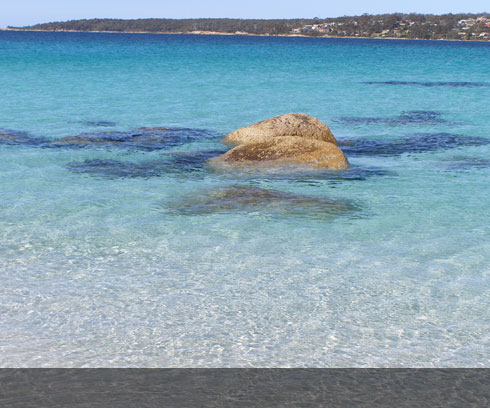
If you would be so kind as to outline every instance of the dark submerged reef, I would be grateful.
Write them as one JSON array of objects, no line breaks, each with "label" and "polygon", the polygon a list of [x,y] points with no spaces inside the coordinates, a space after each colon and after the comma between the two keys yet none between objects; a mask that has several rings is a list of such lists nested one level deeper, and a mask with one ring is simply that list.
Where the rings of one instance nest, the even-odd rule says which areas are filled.
[{"label": "dark submerged reef", "polygon": [[86,160],[82,162],[72,162],[67,165],[67,168],[74,173],[87,174],[94,176],[110,178],[147,178],[159,176],[164,173],[168,172],[167,163],[163,161],[154,161],[128,162],[116,160],[95,159],[93,160]]},{"label": "dark submerged reef", "polygon": [[208,159],[222,153],[222,150],[205,150],[194,152],[179,152],[170,154],[166,157],[158,160],[146,160],[138,162],[133,162],[118,160],[95,159],[69,163],[67,167],[71,172],[91,175],[97,177],[116,178],[146,178],[157,177],[166,174],[177,174],[197,172],[204,168]]},{"label": "dark submerged reef", "polygon": [[207,161],[212,158],[220,155],[224,153],[227,149],[215,149],[211,150],[207,150],[191,152],[184,152],[180,153],[178,152],[171,155],[171,164],[177,171],[181,171],[188,172],[199,170],[205,167]]},{"label": "dark submerged reef", "polygon": [[87,126],[98,127],[113,127],[117,125],[115,122],[109,121],[82,121],[81,123]]},{"label": "dark submerged reef", "polygon": [[444,167],[449,171],[465,171],[486,169],[490,168],[490,159],[485,158],[481,158],[466,156],[457,156],[443,162]]},{"label": "dark submerged reef", "polygon": [[125,148],[148,151],[168,149],[188,143],[218,137],[218,135],[210,131],[198,129],[183,129],[177,128],[173,129],[165,128],[141,128],[134,131],[128,132],[98,132],[82,134],[78,136],[68,137],[53,141],[49,143],[49,147],[71,147],[75,148],[98,147],[108,147]]},{"label": "dark submerged reef", "polygon": [[470,82],[454,82],[422,81],[364,81],[363,84],[372,85],[390,85],[411,86],[434,87],[490,87],[490,83]]},{"label": "dark submerged reef", "polygon": [[477,146],[489,144],[490,140],[484,138],[464,136],[446,133],[424,133],[412,135],[393,141],[364,139],[366,138],[339,140],[339,145],[347,156],[394,156],[406,153],[421,153],[460,147],[463,146]]},{"label": "dark submerged reef", "polygon": [[[0,130],[0,144],[56,149],[91,148],[96,147],[126,149],[141,151],[151,151],[166,150],[189,143],[205,140],[218,139],[222,136],[208,130],[158,127],[143,127],[129,132],[96,132],[55,140],[35,137],[23,132],[8,130]],[[156,177],[166,174],[204,176],[210,172],[206,171],[207,160],[225,152],[226,147],[215,149],[165,153],[160,159],[129,161],[113,159],[95,159],[68,163],[67,167],[71,172],[93,176],[117,179],[126,178],[147,178]],[[467,146],[477,146],[489,144],[490,140],[485,138],[465,136],[447,133],[420,133],[393,140],[379,140],[362,138],[338,139],[339,145],[348,157],[363,156],[395,156],[407,153],[421,153]],[[311,185],[318,185],[326,182],[334,184],[352,181],[361,181],[373,177],[397,175],[392,171],[381,168],[354,165],[346,171],[332,171],[306,168],[295,168],[277,172],[264,172],[259,170],[252,172],[239,172],[221,176],[245,180],[289,180],[295,183],[305,183]],[[341,118],[357,124],[362,121],[372,123],[434,123],[445,122],[439,117],[441,113],[430,111],[411,111],[402,113],[398,118]],[[464,170],[474,168],[478,169],[488,167],[489,161],[485,159],[457,158],[445,166],[449,170]]]},{"label": "dark submerged reef", "polygon": [[389,176],[395,176],[398,174],[393,171],[381,168],[376,167],[360,166],[351,166],[348,170],[334,171],[329,171],[325,176],[326,179],[334,183],[346,181],[362,181],[372,177]]},{"label": "dark submerged reef", "polygon": [[[116,179],[127,178],[148,178],[171,174],[181,175],[202,172],[206,167],[207,160],[224,152],[220,150],[205,150],[193,152],[179,152],[170,154],[166,157],[159,160],[147,160],[136,162],[108,159],[97,159],[69,162],[67,167],[71,172],[93,176]],[[261,172],[241,174],[237,173],[230,176],[246,180],[254,180],[287,181],[315,186],[327,181],[334,184],[352,181],[362,181],[372,177],[397,176],[395,172],[381,168],[364,166],[351,166],[348,170],[338,171],[318,171],[296,170],[274,173],[265,173]]]},{"label": "dark submerged reef", "polygon": [[23,132],[11,131],[4,131],[0,130],[0,144],[11,145],[39,146],[41,146],[47,142],[45,139],[39,138],[34,137],[28,134]]},{"label": "dark submerged reef", "polygon": [[432,124],[447,123],[447,121],[441,118],[440,119],[441,113],[433,111],[415,110],[417,111],[410,111],[404,112],[398,116],[393,118],[371,117],[341,117],[335,121],[348,124],[378,124],[397,125],[420,124]]},{"label": "dark submerged reef", "polygon": [[319,218],[352,214],[359,211],[359,206],[348,200],[324,198],[265,189],[242,185],[235,185],[211,189],[204,189],[161,204],[167,213],[179,215],[206,215],[233,212],[256,212],[280,215],[296,215]]},{"label": "dark submerged reef", "polygon": [[50,140],[43,138],[34,137],[22,132],[10,131],[0,131],[0,144],[36,146],[46,148],[85,148],[98,147],[131,149],[147,151],[164,150],[183,145],[187,143],[202,141],[207,139],[220,138],[219,134],[207,130],[197,129],[153,127],[155,128],[142,128],[127,132],[98,132],[86,133],[76,136],[72,136],[54,140]]}]

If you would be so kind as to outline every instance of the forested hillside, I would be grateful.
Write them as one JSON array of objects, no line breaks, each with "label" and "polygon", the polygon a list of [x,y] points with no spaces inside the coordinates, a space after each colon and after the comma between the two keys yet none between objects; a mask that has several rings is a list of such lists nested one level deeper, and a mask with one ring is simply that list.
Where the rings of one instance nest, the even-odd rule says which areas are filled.
[{"label": "forested hillside", "polygon": [[160,19],[156,18],[127,20],[115,19],[102,19],[80,20],[39,24],[27,27],[9,27],[9,29],[59,31],[98,31],[121,32],[174,33],[215,32],[229,34],[237,33],[244,34],[267,35],[292,35],[348,37],[389,38],[486,40],[490,39],[490,15],[485,13],[477,15],[471,14],[453,14],[439,15],[407,14],[394,13],[382,15],[364,15],[351,17],[300,19],[276,19],[272,20],[254,19]]}]

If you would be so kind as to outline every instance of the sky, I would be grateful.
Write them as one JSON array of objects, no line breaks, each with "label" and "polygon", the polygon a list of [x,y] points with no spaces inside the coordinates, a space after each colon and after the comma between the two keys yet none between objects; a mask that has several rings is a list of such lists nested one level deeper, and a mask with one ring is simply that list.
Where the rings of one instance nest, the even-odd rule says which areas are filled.
[{"label": "sky", "polygon": [[318,17],[322,18],[349,15],[359,15],[364,13],[375,14],[397,12],[412,12],[437,14],[466,12],[477,13],[490,10],[490,2],[486,0],[407,0],[403,1],[389,0],[366,1],[362,0],[244,0],[237,1],[231,0],[84,0],[0,0],[0,27],[29,25],[46,22],[88,18],[189,18],[212,17],[249,18],[291,18],[300,17],[309,18]]}]

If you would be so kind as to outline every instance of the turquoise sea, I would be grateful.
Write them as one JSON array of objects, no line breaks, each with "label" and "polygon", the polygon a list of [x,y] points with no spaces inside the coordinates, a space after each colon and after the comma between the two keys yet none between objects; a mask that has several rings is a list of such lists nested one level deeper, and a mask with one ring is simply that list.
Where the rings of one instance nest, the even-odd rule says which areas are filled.
[{"label": "turquoise sea", "polygon": [[[0,32],[0,366],[10,367],[477,367],[490,365],[490,43],[223,36],[70,33]],[[225,150],[219,139],[234,129],[287,112],[307,112],[329,125],[352,165],[344,172],[297,169],[278,171],[218,171],[207,166],[205,161]]]}]

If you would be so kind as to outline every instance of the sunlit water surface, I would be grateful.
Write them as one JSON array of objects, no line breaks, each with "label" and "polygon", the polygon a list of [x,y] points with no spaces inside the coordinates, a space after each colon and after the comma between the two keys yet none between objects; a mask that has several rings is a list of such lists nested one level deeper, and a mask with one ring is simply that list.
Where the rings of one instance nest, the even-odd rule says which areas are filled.
[{"label": "sunlit water surface", "polygon": [[[333,367],[396,366],[490,366],[490,43],[200,36],[0,32],[0,366],[132,367],[311,366]],[[306,112],[328,123],[350,160],[351,170],[335,173],[298,169],[275,169],[268,171],[215,171],[205,161],[225,150],[220,137],[236,128],[286,112]],[[83,143],[59,142],[77,136]],[[105,141],[94,146],[89,141],[99,138]]]}]

